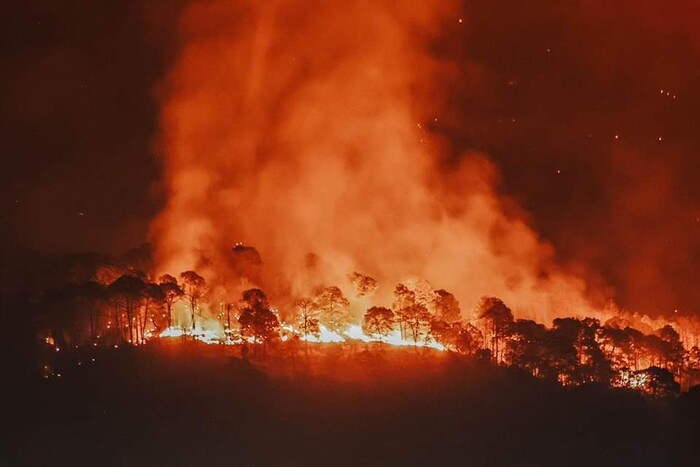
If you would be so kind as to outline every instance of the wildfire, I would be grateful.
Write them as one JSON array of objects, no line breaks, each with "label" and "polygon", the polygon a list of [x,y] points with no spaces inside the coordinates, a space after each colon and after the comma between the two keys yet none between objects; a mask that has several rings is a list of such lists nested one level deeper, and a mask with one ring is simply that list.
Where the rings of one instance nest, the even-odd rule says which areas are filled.
[{"label": "wildfire", "polygon": [[[406,347],[426,347],[441,351],[447,350],[445,346],[432,339],[418,342],[403,338],[398,330],[391,331],[387,336],[381,338],[365,334],[360,325],[350,325],[348,329],[341,333],[334,332],[322,325],[319,326],[319,334],[303,336],[301,331],[297,330],[291,325],[284,323],[280,327],[281,331],[280,340],[284,342],[288,341],[292,336],[297,337],[302,341],[313,343],[328,343],[361,342],[367,343],[378,342],[393,346]],[[234,337],[231,333],[216,328],[216,322],[212,322],[209,326],[198,327],[193,331],[184,328],[170,327],[158,333],[149,330],[147,337],[149,341],[158,338],[189,338],[207,344],[238,345],[245,343],[254,344],[255,340],[251,338]]]},{"label": "wildfire", "polygon": [[447,348],[441,344],[431,339],[426,341],[418,342],[403,338],[398,330],[391,331],[386,337],[367,336],[359,325],[351,325],[346,331],[341,334],[329,330],[321,324],[319,336],[308,335],[301,339],[309,342],[326,343],[336,343],[350,341],[356,341],[368,343],[371,342],[379,342],[394,346],[427,347],[443,351]]}]

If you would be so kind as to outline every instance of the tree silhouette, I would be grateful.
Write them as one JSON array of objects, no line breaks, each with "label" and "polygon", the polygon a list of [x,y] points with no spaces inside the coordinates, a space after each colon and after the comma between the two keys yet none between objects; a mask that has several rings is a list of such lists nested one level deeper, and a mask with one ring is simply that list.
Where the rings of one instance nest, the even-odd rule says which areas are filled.
[{"label": "tree silhouette", "polygon": [[404,311],[416,304],[416,297],[415,292],[409,289],[406,285],[399,283],[394,289],[394,301],[392,305],[392,310],[394,311],[396,322],[399,324],[399,328],[402,339],[405,339],[407,334],[407,326],[405,320],[405,313]]},{"label": "tree silhouette", "polygon": [[461,312],[459,303],[453,294],[443,289],[435,290],[432,306],[435,312],[436,318],[447,323],[454,323],[460,321],[461,317]]},{"label": "tree silhouette", "polygon": [[[394,301],[392,305],[396,322],[398,322],[402,338],[405,339],[409,337],[416,343],[423,337],[427,339],[430,334],[432,316],[424,303],[429,303],[422,299],[419,300],[415,291],[400,282],[394,289]],[[420,284],[424,293],[427,286],[427,282]]]},{"label": "tree silhouette", "polygon": [[156,309],[163,306],[165,298],[163,290],[159,284],[155,283],[146,283],[144,289],[142,305],[140,310],[137,314],[137,339],[140,343],[144,343],[146,339],[146,333],[149,321],[158,329],[156,318],[155,320]]},{"label": "tree silhouette", "polygon": [[173,326],[172,311],[174,304],[183,297],[184,292],[178,283],[177,278],[168,274],[164,274],[159,279],[159,284],[162,290],[167,320],[167,327],[169,328]]},{"label": "tree silhouette", "polygon": [[505,360],[510,364],[526,370],[535,376],[547,377],[551,377],[552,373],[549,369],[547,364],[550,360],[548,353],[548,336],[549,332],[544,325],[535,322],[531,320],[518,320],[510,325],[510,337],[506,343],[505,356]]},{"label": "tree silhouette", "polygon": [[90,338],[90,343],[94,345],[97,341],[97,329],[99,328],[98,317],[99,316],[98,309],[100,304],[104,301],[107,296],[106,289],[102,285],[95,281],[89,281],[80,285],[78,293],[82,307],[87,310],[89,322]]},{"label": "tree silhouette", "polygon": [[[109,287],[109,291],[112,296],[117,302],[117,310],[119,310],[119,303],[126,314],[128,323],[129,339],[129,343],[135,344],[134,330],[136,324],[136,314],[144,297],[146,285],[140,278],[129,275],[123,275],[115,281]],[[118,315],[117,320],[118,330],[122,328]]]},{"label": "tree silhouette", "polygon": [[653,397],[660,398],[668,398],[677,396],[680,391],[680,385],[675,381],[673,373],[666,369],[655,366],[635,372],[634,375],[639,384],[639,388]]},{"label": "tree silhouette", "polygon": [[483,333],[476,327],[470,323],[466,323],[465,325],[461,326],[457,337],[456,348],[457,351],[471,357],[476,355],[478,351],[483,349],[484,339]]},{"label": "tree silhouette", "polygon": [[377,289],[378,285],[376,280],[369,276],[363,275],[357,272],[354,272],[348,276],[355,289],[356,294],[358,297],[369,296],[373,294]]},{"label": "tree silhouette", "polygon": [[277,335],[279,328],[279,322],[277,317],[270,308],[267,297],[262,290],[256,288],[243,291],[241,302],[241,312],[238,319],[241,326],[242,332],[245,337],[252,337],[254,342],[266,344],[271,339]]},{"label": "tree silhouette", "polygon": [[394,314],[392,310],[384,307],[373,306],[366,311],[364,318],[363,329],[369,335],[377,338],[382,342],[385,337],[390,333],[394,325]]},{"label": "tree silhouette", "polygon": [[182,288],[189,305],[191,313],[191,329],[194,330],[196,323],[195,317],[198,304],[206,292],[206,283],[203,277],[193,271],[186,271],[181,273],[180,277],[182,281]]},{"label": "tree silhouette", "polygon": [[611,375],[610,365],[603,352],[597,339],[601,325],[597,319],[587,318],[582,320],[574,318],[557,318],[553,321],[553,325],[550,335],[548,356],[551,363],[556,367],[561,380],[567,384],[580,384],[590,382],[598,382],[606,384],[610,381]]},{"label": "tree silhouette", "polygon": [[477,307],[477,316],[486,323],[486,327],[491,339],[491,349],[496,361],[500,363],[502,359],[500,353],[500,343],[504,338],[508,336],[509,329],[513,322],[513,315],[511,310],[499,298],[488,296],[482,297]]},{"label": "tree silhouette", "polygon": [[415,343],[422,339],[428,337],[432,316],[424,305],[416,303],[400,310],[397,314],[398,318],[403,324],[408,334]]},{"label": "tree silhouette", "polygon": [[320,311],[320,323],[330,330],[337,333],[342,333],[348,328],[350,319],[349,312],[350,303],[338,287],[332,286],[324,289],[322,293],[317,296],[314,301],[314,307]]},{"label": "tree silhouette", "polygon": [[318,315],[318,311],[315,307],[313,301],[307,298],[299,299],[296,304],[297,319],[298,325],[304,338],[310,336],[314,336],[318,337],[320,333],[320,329]]},{"label": "tree silhouette", "polygon": [[684,358],[685,350],[679,334],[671,325],[665,325],[655,333],[657,334],[664,344],[661,348],[659,364],[682,377],[683,360]]}]

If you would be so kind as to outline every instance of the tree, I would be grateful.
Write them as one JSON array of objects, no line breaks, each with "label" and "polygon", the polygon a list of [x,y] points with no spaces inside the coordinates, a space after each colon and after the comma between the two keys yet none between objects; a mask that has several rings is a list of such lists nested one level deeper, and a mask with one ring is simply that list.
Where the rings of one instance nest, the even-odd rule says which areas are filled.
[{"label": "tree", "polygon": [[241,312],[238,318],[244,336],[253,338],[254,342],[262,342],[264,345],[278,334],[279,326],[279,320],[269,307],[269,303],[266,295],[261,289],[253,288],[243,292],[241,300]]},{"label": "tree", "polygon": [[58,289],[50,290],[43,294],[42,299],[42,307],[47,314],[45,318],[50,335],[55,345],[55,348],[62,349],[72,349],[78,345],[78,328],[77,330],[78,316],[76,302],[78,294],[78,288],[73,284],[68,284]]},{"label": "tree", "polygon": [[423,337],[427,338],[430,333],[431,321],[432,317],[428,309],[423,300],[418,300],[416,293],[404,284],[398,283],[394,290],[395,299],[392,305],[396,320],[399,324],[401,335],[403,339],[410,337],[416,344]]},{"label": "tree", "polygon": [[117,300],[117,326],[121,333],[122,326],[118,315],[119,311],[119,305],[121,304],[122,309],[126,312],[128,324],[129,336],[129,343],[134,344],[134,328],[136,324],[136,314],[144,297],[146,285],[142,279],[129,275],[123,275],[115,281],[109,286],[109,293]]},{"label": "tree", "polygon": [[167,327],[169,328],[173,326],[172,317],[172,310],[175,303],[183,297],[184,292],[178,283],[177,278],[168,274],[164,274],[159,279],[159,284],[162,291],[163,297],[167,320]]},{"label": "tree", "polygon": [[89,321],[90,337],[90,343],[94,345],[97,341],[97,330],[99,327],[97,309],[98,311],[99,304],[103,302],[106,296],[106,290],[102,285],[95,281],[89,281],[82,284],[79,288],[78,294],[79,294],[81,305],[87,309]]},{"label": "tree", "polygon": [[416,303],[400,310],[397,314],[399,320],[403,323],[405,328],[415,344],[423,337],[428,339],[431,320],[431,315],[425,306],[421,304]]},{"label": "tree", "polygon": [[354,272],[348,276],[355,289],[357,297],[369,296],[373,294],[378,287],[377,281],[373,278],[369,276],[363,275],[357,272]]},{"label": "tree", "polygon": [[685,350],[678,332],[671,326],[667,324],[656,332],[658,336],[664,343],[660,357],[661,359],[661,364],[672,372],[680,375],[683,365]]},{"label": "tree", "polygon": [[435,317],[431,317],[430,324],[429,336],[437,342],[452,350],[456,350],[459,338],[459,334],[461,330],[461,326],[459,322],[451,324],[443,320],[438,319]]},{"label": "tree", "polygon": [[348,328],[349,324],[350,303],[338,287],[333,286],[325,288],[322,293],[317,296],[314,301],[314,307],[320,311],[320,323],[330,330],[339,334],[343,332]]},{"label": "tree", "polygon": [[508,336],[509,329],[514,320],[512,312],[499,298],[488,296],[484,296],[480,301],[477,307],[477,313],[480,319],[484,320],[486,327],[491,339],[491,349],[495,357],[497,362],[501,361],[499,346],[501,340]]},{"label": "tree", "polygon": [[382,342],[385,337],[390,333],[393,328],[394,322],[394,314],[392,310],[384,307],[373,306],[366,311],[364,318],[363,330],[366,334],[378,338]]},{"label": "tree", "polygon": [[552,366],[556,369],[560,382],[574,385],[593,382],[608,384],[611,379],[611,367],[597,339],[600,333],[600,324],[598,320],[590,318],[581,319],[571,318],[558,318],[553,321],[553,327],[548,337],[547,350],[547,358]]},{"label": "tree", "polygon": [[165,298],[164,292],[161,286],[156,283],[146,283],[144,291],[141,312],[137,314],[137,333],[139,342],[144,343],[149,320],[157,330],[159,327],[156,323],[154,307],[157,309],[163,306]]},{"label": "tree", "polygon": [[666,369],[654,366],[652,366],[646,369],[634,372],[634,380],[637,388],[650,395],[657,398],[670,398],[678,395],[680,391],[680,386],[675,380],[673,373]]},{"label": "tree", "polygon": [[320,328],[318,316],[318,312],[314,306],[313,301],[307,298],[302,298],[296,302],[297,317],[298,325],[302,332],[304,339],[310,335],[318,337],[320,333]]},{"label": "tree", "polygon": [[244,291],[241,296],[240,304],[241,310],[248,308],[270,308],[269,302],[267,297],[263,290],[256,288],[252,288]]},{"label": "tree", "polygon": [[234,246],[231,250],[231,261],[232,271],[237,279],[244,278],[253,284],[259,284],[262,278],[263,262],[260,253],[253,247],[244,245],[239,243]]},{"label": "tree", "polygon": [[461,326],[456,343],[456,350],[459,352],[471,357],[475,357],[478,351],[483,349],[484,337],[482,332],[472,324],[468,323],[463,326]]},{"label": "tree", "polygon": [[686,352],[684,360],[684,365],[686,369],[686,378],[687,378],[685,386],[686,388],[694,385],[700,383],[700,348],[696,344]]},{"label": "tree", "polygon": [[459,322],[461,318],[461,312],[459,303],[453,294],[443,289],[435,290],[432,305],[437,319],[449,323]]},{"label": "tree", "polygon": [[548,364],[550,359],[548,353],[548,331],[544,325],[535,322],[531,320],[525,320],[521,319],[516,321],[511,325],[510,332],[510,338],[506,344],[505,353],[505,358],[508,363],[512,365],[528,371],[534,376],[548,377],[553,373],[549,371]]},{"label": "tree", "polygon": [[191,329],[194,330],[196,322],[195,320],[195,316],[198,304],[206,292],[206,283],[203,277],[193,271],[186,271],[180,274],[183,284],[182,288],[185,297],[188,301],[191,313]]},{"label": "tree", "polygon": [[403,311],[416,304],[416,294],[405,285],[399,282],[394,289],[394,301],[392,305],[392,310],[394,311],[396,320],[399,325],[400,334],[402,339],[406,339],[407,327],[404,319],[405,315]]}]

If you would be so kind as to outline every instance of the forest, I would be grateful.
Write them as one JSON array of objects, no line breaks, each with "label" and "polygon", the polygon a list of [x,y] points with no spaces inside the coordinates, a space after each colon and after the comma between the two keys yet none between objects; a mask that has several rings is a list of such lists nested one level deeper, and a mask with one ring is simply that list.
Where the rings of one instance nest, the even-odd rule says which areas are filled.
[{"label": "forest", "polygon": [[[381,307],[370,300],[378,285],[375,279],[356,272],[347,275],[354,295],[348,297],[337,284],[319,288],[315,295],[287,300],[284,307],[276,307],[260,287],[242,287],[237,299],[225,301],[217,297],[203,276],[193,271],[149,277],[151,249],[146,244],[116,259],[94,254],[65,256],[40,269],[43,276],[35,276],[33,290],[25,292],[35,314],[40,373],[46,378],[60,376],[65,366],[80,364],[96,349],[146,345],[160,339],[201,341],[214,345],[237,345],[245,357],[262,358],[271,353],[292,351],[319,352],[327,343],[342,343],[376,349],[393,345],[447,352],[468,360],[477,360],[522,370],[537,378],[568,386],[594,384],[614,388],[633,388],[653,398],[674,397],[700,382],[700,347],[671,323],[655,328],[638,329],[624,316],[613,316],[605,321],[587,317],[555,318],[550,325],[516,317],[507,304],[497,297],[485,296],[466,311],[451,292],[442,289],[432,290],[426,280],[394,285],[392,303]],[[358,315],[350,303],[371,304]]]}]

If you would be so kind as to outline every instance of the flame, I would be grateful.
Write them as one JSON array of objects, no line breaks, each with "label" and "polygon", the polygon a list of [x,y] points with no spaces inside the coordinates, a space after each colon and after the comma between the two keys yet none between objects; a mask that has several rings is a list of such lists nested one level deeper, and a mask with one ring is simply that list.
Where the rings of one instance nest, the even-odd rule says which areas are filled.
[{"label": "flame", "polygon": [[[284,342],[289,341],[289,334],[299,336],[302,341],[313,343],[327,343],[362,342],[366,343],[379,342],[394,346],[425,347],[441,351],[446,351],[446,347],[433,339],[414,341],[402,338],[398,330],[394,330],[382,339],[365,334],[360,325],[350,325],[348,329],[341,334],[331,331],[321,324],[318,337],[313,335],[304,336],[290,324],[284,323],[280,327],[282,332],[279,339]],[[166,329],[157,334],[150,330],[147,334],[148,341],[157,338],[179,338],[188,337],[200,342],[207,344],[239,345],[245,342],[250,344],[254,343],[252,339],[231,338],[228,334],[214,325],[205,330],[199,327],[192,331],[187,329],[172,327]]]}]

